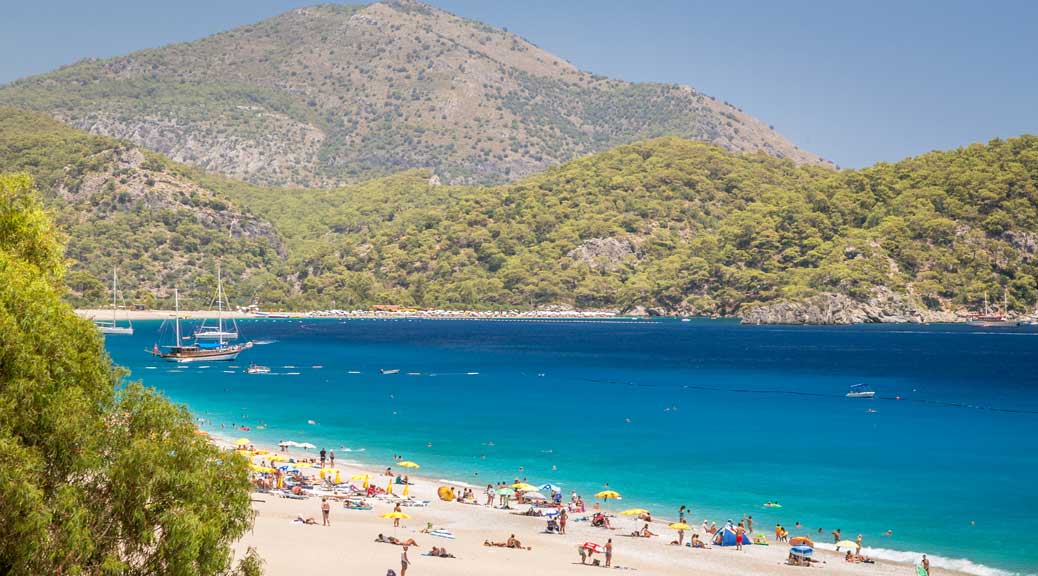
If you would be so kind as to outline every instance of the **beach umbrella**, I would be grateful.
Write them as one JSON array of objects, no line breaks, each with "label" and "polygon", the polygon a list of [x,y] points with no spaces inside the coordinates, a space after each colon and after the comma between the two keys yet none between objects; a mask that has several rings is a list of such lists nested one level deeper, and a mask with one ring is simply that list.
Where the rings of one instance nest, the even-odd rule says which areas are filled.
[{"label": "beach umbrella", "polygon": [[585,542],[582,546],[583,548],[594,552],[601,553],[605,553],[605,548],[597,543],[589,542]]},{"label": "beach umbrella", "polygon": [[801,536],[802,537],[795,537],[790,539],[789,542],[791,546],[805,545],[810,547],[814,545],[813,541],[810,538]]},{"label": "beach umbrella", "polygon": [[258,472],[268,473],[272,473],[276,471],[274,468],[266,467],[253,464],[250,464],[249,468],[253,471]]},{"label": "beach umbrella", "polygon": [[527,483],[520,482],[509,486],[509,488],[516,489],[522,491],[529,491],[527,490],[536,491],[537,488]]},{"label": "beach umbrella", "polygon": [[550,483],[545,484],[540,486],[538,490],[547,491],[550,493],[556,492],[560,492],[562,491],[561,487]]},{"label": "beach umbrella", "polygon": [[[381,515],[382,518],[397,520],[404,519],[410,519],[411,516],[403,512],[392,511]],[[394,535],[396,532],[396,528],[394,525]]]},{"label": "beach umbrella", "polygon": [[409,461],[402,461],[397,464],[400,466],[407,468],[417,469],[420,468],[420,465],[416,463]]},{"label": "beach umbrella", "polygon": [[621,515],[630,516],[636,516],[644,514],[649,514],[649,511],[645,509],[630,509],[619,512]]},{"label": "beach umbrella", "polygon": [[386,492],[389,494],[393,494],[393,486],[394,480],[390,479],[387,486]]},{"label": "beach umbrella", "polygon": [[236,439],[235,444],[237,446],[246,446],[250,444],[250,440],[247,438],[243,438]]},{"label": "beach umbrella", "polygon": [[690,530],[691,528],[687,523],[680,522],[676,523],[672,523],[668,525],[669,528],[677,530]]},{"label": "beach umbrella", "polygon": [[618,492],[610,490],[606,490],[595,494],[595,498],[600,498],[604,500],[613,499],[621,499],[622,497]]},{"label": "beach umbrella", "polygon": [[793,546],[791,549],[791,553],[797,556],[806,557],[810,557],[813,553],[813,548],[808,546],[800,545],[798,546]]},{"label": "beach umbrella", "polygon": [[286,462],[290,460],[291,459],[287,456],[283,455],[272,455],[274,456],[270,456],[268,460],[271,462]]},{"label": "beach umbrella", "polygon": [[856,549],[858,546],[857,542],[848,540],[842,540],[836,543],[837,551],[841,548]]},{"label": "beach umbrella", "polygon": [[524,499],[529,500],[547,500],[547,498],[542,494],[538,492],[525,492],[523,495]]},{"label": "beach umbrella", "polygon": [[409,485],[407,484],[406,483],[402,494],[405,497],[409,495]]},{"label": "beach umbrella", "polygon": [[340,470],[336,469],[335,469],[335,483],[340,485],[341,481],[341,475]]},{"label": "beach umbrella", "polygon": [[356,480],[368,480],[370,477],[370,475],[365,473],[359,473],[351,476],[351,479]]}]

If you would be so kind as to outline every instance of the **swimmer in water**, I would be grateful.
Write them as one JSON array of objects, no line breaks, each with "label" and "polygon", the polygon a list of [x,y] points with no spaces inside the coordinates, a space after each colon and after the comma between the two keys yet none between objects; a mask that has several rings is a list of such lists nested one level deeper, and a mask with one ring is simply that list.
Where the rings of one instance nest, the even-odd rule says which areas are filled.
[{"label": "swimmer in water", "polygon": [[893,531],[892,529],[888,529],[884,535],[884,536],[888,536],[888,537],[893,535]]}]

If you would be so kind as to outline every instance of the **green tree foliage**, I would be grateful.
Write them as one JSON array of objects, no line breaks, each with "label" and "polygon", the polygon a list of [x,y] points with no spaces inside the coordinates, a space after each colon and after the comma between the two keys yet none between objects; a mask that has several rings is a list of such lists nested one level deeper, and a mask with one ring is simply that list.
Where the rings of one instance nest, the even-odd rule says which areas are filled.
[{"label": "green tree foliage", "polygon": [[[196,437],[189,412],[138,384],[122,384],[124,373],[112,367],[95,328],[62,303],[62,249],[26,175],[0,175],[0,573],[16,575],[61,574],[228,574],[231,568],[230,546],[251,524],[247,462]],[[259,561],[253,553],[237,568],[254,574]]]}]

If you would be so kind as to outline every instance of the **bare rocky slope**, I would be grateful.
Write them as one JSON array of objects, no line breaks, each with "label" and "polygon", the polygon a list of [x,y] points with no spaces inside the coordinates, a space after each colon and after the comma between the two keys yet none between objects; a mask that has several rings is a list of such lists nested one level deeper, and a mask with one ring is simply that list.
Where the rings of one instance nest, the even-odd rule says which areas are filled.
[{"label": "bare rocky slope", "polygon": [[357,7],[323,5],[297,9],[270,19],[191,42],[146,50],[107,60],[85,60],[44,75],[21,80],[0,88],[0,103],[46,112],[71,125],[96,134],[122,138],[180,161],[255,183],[325,186],[416,168],[430,169],[445,183],[491,183],[517,179],[574,158],[645,138],[672,135],[713,143],[735,151],[760,151],[801,164],[825,164],[816,156],[800,149],[756,118],[687,86],[622,82],[587,73],[514,34],[411,1],[397,0]]}]

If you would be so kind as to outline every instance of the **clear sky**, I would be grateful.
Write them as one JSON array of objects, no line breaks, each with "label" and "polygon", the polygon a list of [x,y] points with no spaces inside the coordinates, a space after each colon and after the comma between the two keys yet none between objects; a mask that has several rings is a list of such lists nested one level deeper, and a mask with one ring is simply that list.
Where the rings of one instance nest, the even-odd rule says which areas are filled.
[{"label": "clear sky", "polygon": [[[512,31],[588,71],[626,80],[672,82],[690,85],[748,111],[807,149],[845,166],[855,167],[989,139],[1038,132],[1038,1],[963,1],[737,0],[431,0],[429,4]],[[108,57],[137,49],[196,39],[237,25],[249,23],[317,0],[181,0],[161,2],[134,0],[9,0],[0,19],[0,83],[46,71],[85,57]]]}]

